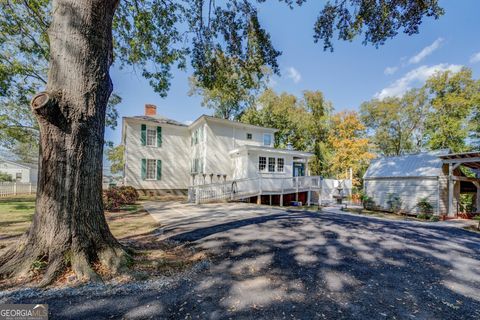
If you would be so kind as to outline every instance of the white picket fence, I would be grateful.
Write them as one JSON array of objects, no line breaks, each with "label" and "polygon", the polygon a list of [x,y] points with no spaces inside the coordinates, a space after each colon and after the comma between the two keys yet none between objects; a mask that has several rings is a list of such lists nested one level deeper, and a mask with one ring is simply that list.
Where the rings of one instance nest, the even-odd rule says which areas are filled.
[{"label": "white picket fence", "polygon": [[11,182],[0,182],[0,197],[16,196],[17,195],[32,194],[36,193],[36,184],[29,183]]}]

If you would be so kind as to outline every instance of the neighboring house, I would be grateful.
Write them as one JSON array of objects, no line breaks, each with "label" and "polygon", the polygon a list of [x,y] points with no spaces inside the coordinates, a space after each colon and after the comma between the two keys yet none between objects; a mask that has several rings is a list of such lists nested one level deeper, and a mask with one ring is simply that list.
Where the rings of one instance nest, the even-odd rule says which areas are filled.
[{"label": "neighboring house", "polygon": [[425,197],[433,207],[435,214],[447,214],[454,217],[461,209],[459,205],[460,194],[469,193],[474,195],[474,205],[480,209],[480,178],[467,178],[459,168],[460,164],[474,170],[480,167],[480,158],[473,153],[450,154],[448,150],[440,150],[436,151],[425,152],[400,156],[379,158],[372,161],[364,176],[364,192],[372,198],[378,208],[386,210],[390,210],[393,202],[399,202],[402,211],[406,213],[418,213],[417,203]]},{"label": "neighboring house", "polygon": [[281,177],[304,176],[308,173],[307,163],[312,153],[274,148],[274,136],[276,129],[261,127],[204,115],[188,125],[158,116],[154,105],[145,105],[145,116],[123,117],[122,132],[122,142],[125,146],[125,167],[124,174],[125,184],[144,191],[171,192],[185,192],[189,186],[258,177]]},{"label": "neighboring house", "polygon": [[11,161],[7,160],[0,159],[0,172],[5,173],[11,176],[13,181],[25,183],[29,183],[36,184],[37,182],[38,170],[37,166],[28,164],[24,164]]}]

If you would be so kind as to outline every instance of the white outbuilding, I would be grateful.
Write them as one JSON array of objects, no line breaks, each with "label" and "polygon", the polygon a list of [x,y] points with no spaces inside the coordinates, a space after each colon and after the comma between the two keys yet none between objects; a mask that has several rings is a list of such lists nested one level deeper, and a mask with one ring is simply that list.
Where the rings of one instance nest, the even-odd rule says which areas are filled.
[{"label": "white outbuilding", "polygon": [[36,165],[32,165],[20,163],[2,159],[0,159],[0,172],[7,174],[11,176],[12,181],[23,183],[29,183],[36,184],[37,182],[38,169]]},{"label": "white outbuilding", "polygon": [[[376,207],[382,210],[392,210],[392,203],[396,203],[404,213],[414,214],[418,213],[417,203],[422,199],[426,199],[432,205],[435,214],[452,216],[456,216],[459,211],[463,210],[459,205],[460,193],[471,193],[474,197],[474,207],[472,211],[478,212],[480,207],[480,181],[477,169],[480,169],[480,153],[476,152],[452,154],[447,149],[400,156],[378,158],[371,163],[364,176],[364,193],[373,200]],[[465,166],[477,173],[476,177],[466,177],[460,169],[460,166]]]}]

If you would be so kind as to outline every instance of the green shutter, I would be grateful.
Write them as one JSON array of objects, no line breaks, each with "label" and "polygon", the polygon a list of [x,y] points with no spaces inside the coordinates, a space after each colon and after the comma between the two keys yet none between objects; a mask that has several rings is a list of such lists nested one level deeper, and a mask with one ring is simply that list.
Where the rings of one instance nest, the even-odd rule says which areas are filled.
[{"label": "green shutter", "polygon": [[161,147],[162,145],[162,127],[157,127],[157,147]]},{"label": "green shutter", "polygon": [[146,126],[147,125],[143,124],[141,126],[141,140],[142,146],[145,146],[146,144]]},{"label": "green shutter", "polygon": [[142,159],[141,162],[141,174],[142,180],[145,180],[146,178],[146,161],[147,163],[146,159]]},{"label": "green shutter", "polygon": [[161,180],[162,172],[162,162],[161,160],[157,160],[157,180]]}]

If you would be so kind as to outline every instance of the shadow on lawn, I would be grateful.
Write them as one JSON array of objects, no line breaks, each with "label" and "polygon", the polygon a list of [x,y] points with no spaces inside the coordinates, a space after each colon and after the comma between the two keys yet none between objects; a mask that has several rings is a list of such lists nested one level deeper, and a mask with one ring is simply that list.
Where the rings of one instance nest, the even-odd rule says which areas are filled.
[{"label": "shadow on lawn", "polygon": [[[458,229],[416,226],[394,221],[384,221],[363,217],[341,216],[329,213],[295,212],[284,212],[218,223],[214,214],[208,226],[177,233],[184,221],[169,229],[170,235],[167,239],[179,241],[213,253],[214,257],[211,268],[192,280],[186,279],[168,290],[155,290],[119,295],[101,302],[102,310],[115,310],[116,315],[131,318],[140,316],[179,319],[190,318],[216,319],[231,318],[294,318],[312,319],[316,318],[373,319],[397,318],[436,319],[480,319],[480,263],[478,259],[480,252],[480,236]],[[80,318],[106,315],[96,307],[78,303],[69,308],[68,315]]]}]

